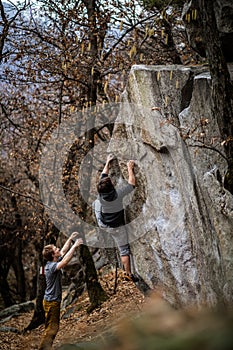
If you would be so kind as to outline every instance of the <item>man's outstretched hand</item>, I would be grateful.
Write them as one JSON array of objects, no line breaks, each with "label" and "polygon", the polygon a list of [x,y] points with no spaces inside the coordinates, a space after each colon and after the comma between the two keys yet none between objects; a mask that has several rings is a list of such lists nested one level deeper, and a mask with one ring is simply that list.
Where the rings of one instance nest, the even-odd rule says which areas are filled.
[{"label": "man's outstretched hand", "polygon": [[72,241],[75,241],[79,235],[79,233],[77,232],[73,232],[70,237]]},{"label": "man's outstretched hand", "polygon": [[81,235],[77,232],[73,232],[70,237],[73,243],[73,246],[74,244],[76,248],[77,247],[82,244],[83,244],[83,240],[82,238],[78,238],[79,235]]}]

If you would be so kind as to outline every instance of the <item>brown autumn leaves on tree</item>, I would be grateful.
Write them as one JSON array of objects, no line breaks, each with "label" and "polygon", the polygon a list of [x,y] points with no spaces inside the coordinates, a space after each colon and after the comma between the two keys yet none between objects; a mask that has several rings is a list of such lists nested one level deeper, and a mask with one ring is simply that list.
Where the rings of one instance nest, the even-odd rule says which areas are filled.
[{"label": "brown autumn leaves on tree", "polygon": [[[39,193],[39,179],[38,174],[43,148],[56,128],[77,113],[80,117],[79,123],[85,126],[85,111],[89,108],[101,107],[104,103],[118,102],[132,64],[161,64],[182,62],[182,53],[177,51],[174,41],[185,42],[184,32],[175,30],[176,23],[180,24],[179,19],[180,12],[176,10],[170,14],[154,7],[151,11],[143,9],[140,1],[50,1],[44,0],[35,2],[25,1],[19,5],[8,4],[8,10],[0,0],[2,34],[0,47],[1,71],[1,148],[0,193],[2,201],[1,212],[1,254],[2,260],[0,266],[2,304],[6,306],[35,297],[38,278],[42,247],[46,243],[55,243],[58,237],[64,241],[64,235],[56,228],[46,212],[46,207],[41,201]],[[77,214],[85,220],[89,220],[91,212],[78,190],[78,170],[83,158],[100,139],[107,141],[111,137],[112,125],[107,119],[100,130],[91,127],[83,137],[77,139],[71,147],[63,172],[63,187],[70,204]],[[105,293],[100,288],[89,250],[82,247],[82,262],[88,261],[89,266],[84,266],[84,271],[91,271],[91,275],[86,276],[91,304],[94,308],[105,298]],[[12,265],[13,257],[17,257],[17,264]],[[12,286],[8,284],[10,274]],[[39,299],[39,314],[41,304]]]},{"label": "brown autumn leaves on tree", "polygon": [[[41,8],[28,2],[6,8],[0,0],[3,30],[1,45],[2,78],[1,107],[2,166],[1,179],[1,195],[4,199],[2,209],[2,234],[5,244],[0,248],[4,249],[2,271],[3,285],[7,281],[7,277],[12,268],[12,260],[8,257],[16,255],[16,247],[10,243],[16,237],[20,240],[21,252],[18,257],[23,265],[23,253],[28,246],[36,255],[29,267],[35,272],[30,281],[23,274],[14,277],[27,282],[24,288],[28,297],[28,291],[32,282],[37,280],[38,262],[43,244],[56,241],[58,233],[46,214],[39,195],[39,185],[38,174],[41,152],[52,131],[60,124],[74,113],[94,105],[102,105],[103,101],[112,102],[118,101],[126,80],[128,71],[133,63],[161,63],[173,60],[169,53],[175,51],[175,47],[170,48],[166,34],[157,36],[161,31],[161,19],[159,14],[144,12],[138,2],[116,1],[105,3],[98,1],[59,1],[40,1]],[[72,147],[64,171],[64,190],[77,211],[84,219],[90,211],[74,190],[78,188],[76,174],[82,158],[99,138],[105,139],[110,137],[112,127],[107,121],[104,130],[89,130],[84,139],[78,139]],[[10,287],[4,289],[7,293],[4,302],[5,306],[25,299],[25,292],[21,295],[17,287],[10,293]],[[158,46],[162,47],[166,57],[159,53]],[[16,200],[18,210],[12,204],[12,198]],[[34,297],[37,290],[33,289],[30,297]],[[20,217],[21,226],[19,227],[16,217]],[[19,233],[12,230],[15,225]]]}]

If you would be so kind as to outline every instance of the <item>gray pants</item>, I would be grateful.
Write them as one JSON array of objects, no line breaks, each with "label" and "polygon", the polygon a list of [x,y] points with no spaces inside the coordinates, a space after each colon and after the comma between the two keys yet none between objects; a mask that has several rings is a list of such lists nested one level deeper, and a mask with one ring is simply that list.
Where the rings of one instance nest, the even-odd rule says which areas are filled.
[{"label": "gray pants", "polygon": [[105,236],[106,234],[105,238],[109,238],[111,237],[106,237],[107,235],[111,236],[118,247],[119,249],[120,255],[123,256],[130,255],[130,247],[128,241],[128,236],[127,231],[125,226],[119,226],[121,227],[113,228],[109,227],[105,228]]},{"label": "gray pants", "polygon": [[106,247],[113,247],[117,245],[121,256],[123,256],[130,255],[130,247],[128,241],[128,236],[127,231],[125,226],[121,226],[116,228],[113,228],[109,227],[102,222],[101,210],[101,206],[100,202],[97,198],[93,203],[92,207],[99,227],[100,227],[102,236],[103,236],[104,240],[103,245]]}]

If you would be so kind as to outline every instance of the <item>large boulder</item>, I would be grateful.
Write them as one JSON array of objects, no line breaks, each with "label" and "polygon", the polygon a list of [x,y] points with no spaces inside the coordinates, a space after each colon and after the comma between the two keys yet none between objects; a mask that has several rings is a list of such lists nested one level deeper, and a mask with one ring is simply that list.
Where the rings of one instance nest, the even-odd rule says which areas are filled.
[{"label": "large boulder", "polygon": [[233,197],[221,184],[227,166],[223,149],[217,140],[220,136],[218,126],[211,110],[210,75],[207,67],[172,66],[134,66],[130,73],[127,86],[123,95],[122,108],[116,121],[113,135],[108,149],[118,157],[123,174],[127,175],[125,159],[136,158],[137,186],[131,202],[127,204],[128,229],[131,245],[135,270],[151,289],[161,289],[166,300],[176,307],[191,305],[213,305],[220,302],[233,303]]}]

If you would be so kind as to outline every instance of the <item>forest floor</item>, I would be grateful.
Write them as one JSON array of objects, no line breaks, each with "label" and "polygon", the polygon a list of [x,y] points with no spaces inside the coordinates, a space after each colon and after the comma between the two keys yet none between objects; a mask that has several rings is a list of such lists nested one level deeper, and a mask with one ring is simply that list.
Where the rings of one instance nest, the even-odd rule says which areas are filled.
[{"label": "forest floor", "polygon": [[[134,283],[125,280],[123,271],[119,269],[116,292],[114,293],[115,271],[110,271],[101,274],[99,280],[109,299],[88,315],[87,311],[90,304],[88,295],[85,291],[74,304],[61,312],[60,328],[53,345],[54,350],[88,349],[109,350],[162,350],[184,350],[188,349],[197,350],[203,349],[210,350],[233,350],[233,307],[228,310],[224,307],[211,310],[205,307],[199,309],[193,305],[183,309],[172,308],[161,296],[159,292],[145,296],[139,290]],[[44,332],[44,324],[27,333],[0,332],[0,350],[37,350]],[[2,323],[1,327],[13,327],[20,331],[28,326],[33,316],[33,312],[28,312],[20,315]]]},{"label": "forest floor", "polygon": [[[109,297],[107,301],[103,303],[101,307],[88,314],[87,310],[90,305],[88,294],[85,291],[82,296],[78,298],[77,302],[72,305],[72,313],[66,318],[61,318],[66,313],[67,315],[67,310],[62,311],[61,316],[60,328],[54,342],[54,350],[65,343],[79,343],[97,341],[102,338],[110,329],[116,327],[120,320],[131,315],[140,313],[145,302],[145,297],[138,289],[133,282],[124,280],[124,273],[119,269],[118,274],[116,294],[114,293],[115,272],[111,271],[100,278],[100,282],[102,286],[107,293]],[[45,327],[42,325],[36,329],[23,334],[18,334],[11,332],[1,332],[0,339],[0,350],[37,350]],[[14,327],[21,331],[29,324],[34,312],[29,312],[15,317],[4,323],[4,327]]]}]

